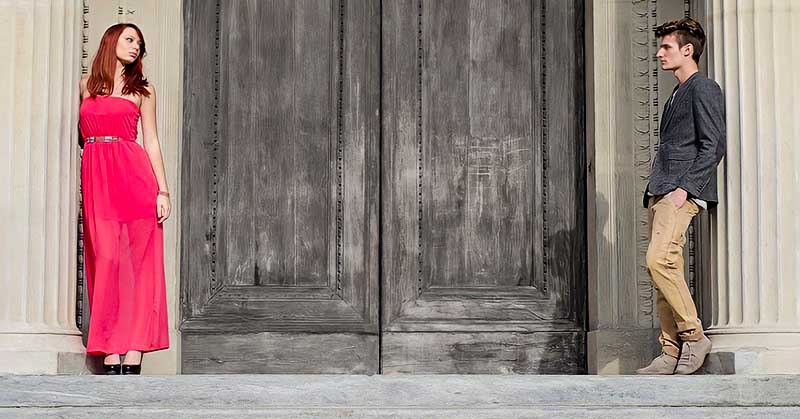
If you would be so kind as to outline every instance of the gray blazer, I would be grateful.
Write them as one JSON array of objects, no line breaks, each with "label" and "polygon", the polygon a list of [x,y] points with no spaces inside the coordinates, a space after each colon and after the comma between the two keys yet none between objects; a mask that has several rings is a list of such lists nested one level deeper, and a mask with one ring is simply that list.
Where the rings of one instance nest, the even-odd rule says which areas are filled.
[{"label": "gray blazer", "polygon": [[662,116],[660,127],[660,145],[652,166],[649,183],[643,198],[643,204],[647,208],[648,194],[659,196],[669,193],[679,187],[687,191],[690,198],[698,198],[707,202],[710,208],[718,202],[716,168],[724,156],[726,149],[726,125],[724,99],[721,89],[717,83],[695,72],[684,84],[677,86],[673,97],[668,101]]}]

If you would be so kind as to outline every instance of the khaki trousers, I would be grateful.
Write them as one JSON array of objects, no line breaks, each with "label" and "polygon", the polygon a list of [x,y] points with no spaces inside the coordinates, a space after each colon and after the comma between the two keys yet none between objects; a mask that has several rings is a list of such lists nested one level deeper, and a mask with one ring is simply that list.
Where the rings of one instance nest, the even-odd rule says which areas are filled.
[{"label": "khaki trousers", "polygon": [[703,329],[684,274],[684,264],[683,251],[686,240],[686,232],[693,217],[699,213],[699,208],[695,202],[689,199],[678,209],[667,196],[650,198],[649,206],[651,233],[646,259],[648,270],[657,292],[656,304],[661,330],[660,340],[663,352],[674,357],[678,357],[682,341],[697,341],[703,337]]}]

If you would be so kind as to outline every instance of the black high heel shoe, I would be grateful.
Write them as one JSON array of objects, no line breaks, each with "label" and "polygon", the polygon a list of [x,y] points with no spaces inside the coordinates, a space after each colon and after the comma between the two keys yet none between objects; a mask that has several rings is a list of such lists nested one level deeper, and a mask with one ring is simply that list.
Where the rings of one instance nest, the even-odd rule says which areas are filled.
[{"label": "black high heel shoe", "polygon": [[132,365],[122,364],[121,369],[122,367],[122,375],[140,375],[141,371],[141,364],[137,365]]},{"label": "black high heel shoe", "polygon": [[[139,352],[139,364],[128,364],[122,363],[122,375],[138,375],[142,373],[142,360],[144,357],[143,353]],[[128,361],[128,354],[126,351],[125,356],[125,360]]]},{"label": "black high heel shoe", "polygon": [[[123,363],[121,367],[122,369],[122,375],[140,375],[141,371],[141,365],[143,358],[143,353],[139,352],[139,360],[138,364],[127,364]],[[127,360],[129,355],[126,352],[125,356],[125,360]]]},{"label": "black high heel shoe", "polygon": [[118,364],[105,364],[104,362],[103,366],[103,370],[104,368],[105,375],[120,375],[121,373],[121,364],[117,363]]}]

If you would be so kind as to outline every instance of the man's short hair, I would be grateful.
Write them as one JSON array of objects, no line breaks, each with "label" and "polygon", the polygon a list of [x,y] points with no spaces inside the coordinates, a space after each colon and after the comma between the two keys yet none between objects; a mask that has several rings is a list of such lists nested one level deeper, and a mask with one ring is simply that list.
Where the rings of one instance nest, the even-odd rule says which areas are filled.
[{"label": "man's short hair", "polygon": [[703,52],[706,40],[706,35],[701,25],[695,20],[688,18],[684,18],[667,22],[654,28],[655,35],[660,39],[667,35],[674,33],[678,42],[679,48],[689,44],[693,44],[693,53],[692,58],[698,63]]}]

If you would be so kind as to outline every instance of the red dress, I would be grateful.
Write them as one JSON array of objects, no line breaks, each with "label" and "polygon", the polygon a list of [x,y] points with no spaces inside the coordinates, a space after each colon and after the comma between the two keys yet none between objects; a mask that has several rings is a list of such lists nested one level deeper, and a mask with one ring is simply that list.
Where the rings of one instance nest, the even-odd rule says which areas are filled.
[{"label": "red dress", "polygon": [[[163,349],[169,346],[163,254],[163,229],[157,221],[156,199],[159,188],[148,155],[136,141],[140,111],[136,103],[124,98],[112,96],[98,96],[84,99],[80,108],[80,130],[85,142],[81,170],[84,224],[84,252],[90,313],[90,319],[87,352],[94,355],[116,353],[123,354],[130,350],[149,351]],[[92,137],[116,137],[120,140],[104,138],[93,142],[86,141]]]}]

